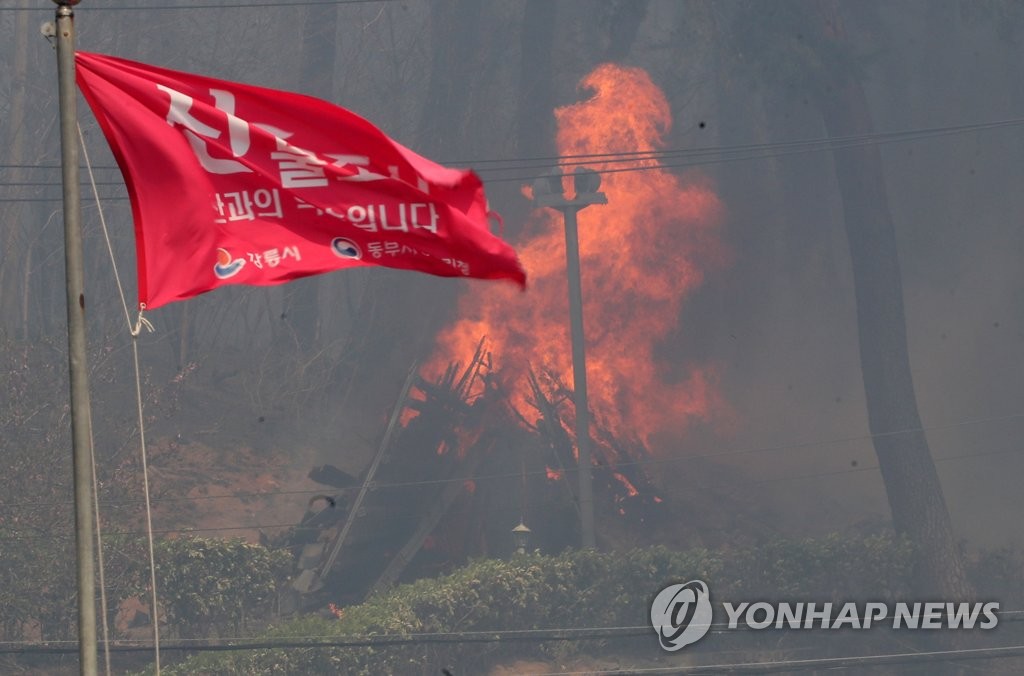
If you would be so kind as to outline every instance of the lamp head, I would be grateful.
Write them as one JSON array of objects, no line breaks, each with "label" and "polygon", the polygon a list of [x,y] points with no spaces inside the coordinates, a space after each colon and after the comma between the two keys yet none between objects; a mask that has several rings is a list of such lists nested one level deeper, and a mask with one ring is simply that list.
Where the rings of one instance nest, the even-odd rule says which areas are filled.
[{"label": "lamp head", "polygon": [[535,179],[533,183],[533,193],[535,196],[548,195],[563,195],[562,181],[563,175],[559,173],[552,172],[541,176]]},{"label": "lamp head", "polygon": [[573,177],[574,187],[577,195],[598,193],[601,183],[601,175],[594,170],[583,167],[577,167],[574,172]]}]

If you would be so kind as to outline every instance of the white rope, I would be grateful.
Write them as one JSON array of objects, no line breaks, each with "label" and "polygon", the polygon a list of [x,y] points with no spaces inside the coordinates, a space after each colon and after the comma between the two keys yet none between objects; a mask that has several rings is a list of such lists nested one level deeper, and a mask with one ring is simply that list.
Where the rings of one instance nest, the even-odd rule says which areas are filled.
[{"label": "white rope", "polygon": [[131,330],[132,336],[132,349],[136,383],[137,407],[139,423],[140,449],[144,487],[147,539],[150,573],[152,614],[151,619],[154,645],[155,675],[160,676],[159,610],[158,605],[153,532],[147,455],[146,450],[140,370],[137,339],[142,327],[146,326],[152,332],[152,326],[143,316],[144,304],[141,305],[136,326]]},{"label": "white rope", "polygon": [[[111,664],[109,638],[108,602],[106,591],[101,517],[98,494],[99,490],[96,462],[95,445],[90,424],[90,458],[97,546],[98,568],[102,624],[103,647],[106,676],[111,676]],[[99,206],[99,198],[80,126],[78,126],[79,139],[82,147],[95,199]]]},{"label": "white rope", "polygon": [[102,534],[99,502],[98,495],[98,483],[96,465],[95,447],[90,424],[90,456],[92,479],[95,522],[101,607],[103,644],[106,676],[111,676],[111,664],[109,638],[108,608],[106,592]]},{"label": "white rope", "polygon": [[77,125],[78,134],[89,179],[97,207],[99,218],[112,266],[114,276],[129,330],[132,331],[132,323],[128,306],[116,262],[97,187],[83,134],[80,125]]},{"label": "white rope", "polygon": [[[132,348],[136,390],[136,398],[140,443],[140,452],[145,502],[146,530],[149,560],[151,595],[151,622],[154,650],[154,674],[160,676],[159,608],[158,604],[151,503],[146,446],[140,368],[137,339],[143,327],[152,332],[154,327],[143,315],[145,304],[141,304],[136,322],[133,324],[115,258],[112,245],[82,131],[79,124],[78,133],[85,163],[96,204],[102,230],[110,258],[116,284],[132,340]],[[107,657],[107,674],[110,675],[109,649],[107,645],[106,594],[103,580],[102,555],[100,561],[101,604],[104,609],[104,640]],[[93,474],[95,480],[95,458]],[[98,502],[96,503],[98,521]]]}]

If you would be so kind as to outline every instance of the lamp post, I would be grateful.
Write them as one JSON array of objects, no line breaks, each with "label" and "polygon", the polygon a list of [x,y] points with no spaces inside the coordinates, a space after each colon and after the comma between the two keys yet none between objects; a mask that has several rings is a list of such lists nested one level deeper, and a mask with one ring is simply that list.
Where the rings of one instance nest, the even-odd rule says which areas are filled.
[{"label": "lamp post", "polygon": [[562,213],[565,231],[574,388],[575,424],[578,453],[579,487],[579,501],[582,548],[596,548],[588,407],[578,238],[577,213],[591,204],[607,204],[607,197],[598,190],[601,180],[598,172],[578,166],[572,175],[575,197],[569,200],[563,192],[561,173],[543,176],[535,180],[533,186],[533,200],[538,206],[556,209]]},{"label": "lamp post", "polygon": [[521,521],[516,527],[512,529],[513,539],[517,554],[521,555],[525,554],[528,548],[531,530]]}]

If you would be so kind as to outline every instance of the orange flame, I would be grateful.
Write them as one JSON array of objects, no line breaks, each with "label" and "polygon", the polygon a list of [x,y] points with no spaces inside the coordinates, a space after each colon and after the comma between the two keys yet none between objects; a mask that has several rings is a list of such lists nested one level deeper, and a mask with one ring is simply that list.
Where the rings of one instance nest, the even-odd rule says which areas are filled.
[{"label": "orange flame", "polygon": [[549,480],[556,481],[562,479],[562,472],[558,470],[553,469],[550,467],[546,467],[546,475]]},{"label": "orange flame", "polygon": [[613,472],[613,475],[625,488],[629,497],[635,497],[640,494],[636,487],[622,474],[618,472]]},{"label": "orange flame", "polygon": [[[708,181],[694,174],[682,179],[661,168],[657,159],[637,160],[646,170],[604,174],[601,190],[608,196],[608,206],[591,206],[578,214],[590,406],[600,421],[617,437],[625,430],[646,443],[655,432],[682,432],[691,422],[709,420],[721,405],[714,368],[690,365],[684,377],[672,377],[657,349],[677,327],[684,298],[703,282],[705,271],[726,257],[717,235],[722,208]],[[571,384],[572,372],[562,215],[547,210],[535,212],[517,249],[531,281],[531,289],[521,294],[503,285],[474,286],[460,299],[459,320],[440,333],[428,373],[440,373],[449,362],[472,355],[481,336],[487,336],[504,380],[510,385],[513,405],[523,413],[530,411],[524,374],[529,364],[541,366]],[[628,153],[662,148],[671,124],[670,105],[644,70],[605,63],[583,79],[581,87],[594,93],[584,101],[556,110],[558,126],[557,144],[560,154]],[[592,167],[614,169],[622,164],[601,166],[598,160]]]}]

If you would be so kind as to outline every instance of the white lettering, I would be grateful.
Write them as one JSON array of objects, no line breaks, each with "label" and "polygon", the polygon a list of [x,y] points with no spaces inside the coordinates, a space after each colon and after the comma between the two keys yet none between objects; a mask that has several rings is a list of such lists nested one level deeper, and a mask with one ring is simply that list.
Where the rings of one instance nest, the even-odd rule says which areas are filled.
[{"label": "white lettering", "polygon": [[920,627],[926,629],[937,629],[942,628],[942,613],[945,608],[943,603],[931,602],[924,604],[924,611]]},{"label": "white lettering", "polygon": [[[750,606],[746,614],[746,623],[752,629],[762,629],[766,628],[774,623],[774,607],[766,602],[758,602]],[[757,612],[764,611],[764,617],[761,621],[756,618]]]},{"label": "white lettering", "polygon": [[[250,169],[238,161],[224,158],[215,158],[210,155],[207,143],[203,139],[219,139],[222,132],[209,126],[195,118],[191,113],[194,100],[185,94],[161,85],[157,85],[158,89],[168,94],[171,100],[166,120],[170,126],[180,125],[185,128],[184,134],[201,165],[207,172],[217,174],[250,173]],[[248,126],[244,121],[234,116],[234,97],[228,92],[221,90],[211,90],[217,108],[227,115],[229,141],[233,155],[238,158],[247,151],[249,146]]]},{"label": "white lettering", "polygon": [[804,628],[812,628],[816,620],[821,620],[820,627],[824,629],[828,627],[831,614],[832,603],[825,603],[820,611],[815,611],[816,603],[809,603],[806,607],[806,611],[804,619]]},{"label": "white lettering", "polygon": [[958,603],[960,604],[948,603],[946,607],[949,628],[959,628],[972,629],[981,611],[981,604]]},{"label": "white lettering", "polygon": [[787,603],[781,603],[778,608],[776,628],[783,628],[785,624],[792,629],[800,628],[803,620],[804,603],[791,604]]},{"label": "white lettering", "polygon": [[225,90],[210,89],[211,94],[214,98],[216,108],[226,113],[228,122],[229,137],[232,153],[236,157],[244,156],[248,151],[250,145],[249,128],[247,123],[235,115],[235,99],[233,94]]},{"label": "white lettering", "polygon": [[739,620],[744,611],[749,604],[744,602],[735,607],[730,603],[727,602],[723,604],[729,619],[728,626],[731,630],[737,628]]},{"label": "white lettering", "polygon": [[909,604],[900,601],[896,606],[893,623],[893,629],[898,629],[905,624],[907,628],[916,629],[919,623],[920,603],[913,604],[913,610],[910,609]]},{"label": "white lettering", "polygon": [[841,628],[845,623],[852,628],[858,629],[861,628],[859,613],[855,603],[845,603],[840,610],[836,618],[831,626],[832,629]]},{"label": "white lettering", "polygon": [[979,624],[979,629],[990,629],[996,627],[998,623],[998,617],[995,613],[999,612],[1000,604],[996,602],[985,603],[982,611],[986,618],[986,619]]},{"label": "white lettering", "polygon": [[865,609],[863,627],[864,629],[870,628],[873,621],[884,619],[888,613],[887,605],[883,603],[867,603]]}]

